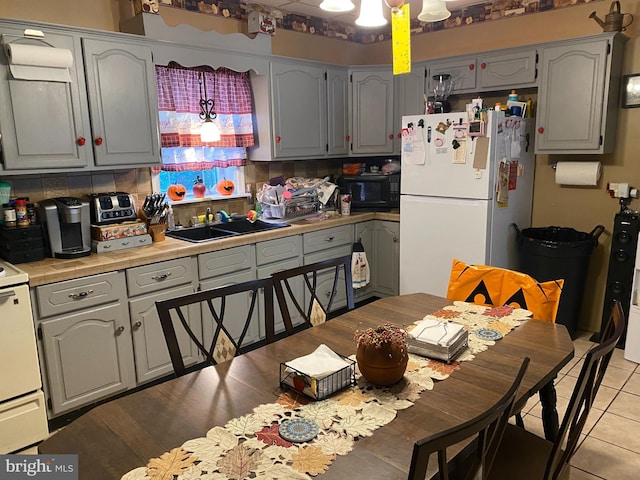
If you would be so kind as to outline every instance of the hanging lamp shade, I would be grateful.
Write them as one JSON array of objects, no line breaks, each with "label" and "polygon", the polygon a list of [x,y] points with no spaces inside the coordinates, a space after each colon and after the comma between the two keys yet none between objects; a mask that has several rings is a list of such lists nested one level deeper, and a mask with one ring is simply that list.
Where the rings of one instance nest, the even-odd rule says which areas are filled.
[{"label": "hanging lamp shade", "polygon": [[451,12],[447,8],[445,1],[441,0],[423,0],[423,5],[422,10],[417,17],[418,20],[424,22],[433,22],[445,20],[451,16]]},{"label": "hanging lamp shade", "polygon": [[361,0],[360,13],[358,19],[354,22],[361,27],[376,27],[384,25],[388,22],[383,15],[382,0]]},{"label": "hanging lamp shade", "polygon": [[333,12],[347,12],[352,10],[356,7],[351,0],[324,0],[319,7],[323,10]]},{"label": "hanging lamp shade", "polygon": [[221,138],[220,132],[217,126],[211,118],[206,118],[202,124],[200,131],[201,141],[204,142],[218,142]]}]

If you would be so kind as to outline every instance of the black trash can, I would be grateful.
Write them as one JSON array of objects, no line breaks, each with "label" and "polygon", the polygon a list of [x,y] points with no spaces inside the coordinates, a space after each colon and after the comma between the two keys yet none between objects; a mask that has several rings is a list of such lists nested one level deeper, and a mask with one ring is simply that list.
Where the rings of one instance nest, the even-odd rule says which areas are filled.
[{"label": "black trash can", "polygon": [[527,228],[520,231],[514,223],[517,234],[519,257],[519,271],[528,274],[540,282],[564,279],[564,284],[556,318],[556,322],[565,325],[573,339],[576,333],[589,263],[590,255],[604,229],[603,225],[598,225],[589,233],[577,231],[571,228],[553,226],[537,228]]}]

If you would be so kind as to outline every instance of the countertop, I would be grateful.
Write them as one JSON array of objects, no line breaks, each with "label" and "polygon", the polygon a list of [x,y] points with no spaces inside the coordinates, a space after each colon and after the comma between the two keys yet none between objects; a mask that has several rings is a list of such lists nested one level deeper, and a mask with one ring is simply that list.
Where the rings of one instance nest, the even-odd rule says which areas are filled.
[{"label": "countertop", "polygon": [[49,258],[39,261],[20,264],[19,267],[29,275],[29,283],[31,287],[67,280],[179,258],[290,236],[328,228],[374,220],[400,221],[400,215],[396,212],[370,212],[368,213],[353,213],[348,216],[334,216],[320,222],[296,221],[288,227],[232,237],[201,243],[193,243],[168,237],[164,241],[155,242],[150,245],[100,254],[93,253],[89,256],[73,259],[59,259]]}]

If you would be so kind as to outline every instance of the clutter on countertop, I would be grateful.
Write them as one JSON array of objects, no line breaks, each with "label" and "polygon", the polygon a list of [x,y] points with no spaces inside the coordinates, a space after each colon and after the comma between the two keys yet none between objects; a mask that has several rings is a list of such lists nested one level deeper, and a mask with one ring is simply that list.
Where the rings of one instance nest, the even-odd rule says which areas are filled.
[{"label": "clutter on countertop", "polygon": [[286,219],[301,218],[316,214],[320,210],[330,210],[335,211],[338,207],[338,197],[339,193],[337,185],[329,181],[329,177],[317,178],[292,177],[286,180],[282,177],[275,177],[270,180],[268,184],[263,185],[262,189],[257,192],[256,197],[260,205],[263,219]]}]

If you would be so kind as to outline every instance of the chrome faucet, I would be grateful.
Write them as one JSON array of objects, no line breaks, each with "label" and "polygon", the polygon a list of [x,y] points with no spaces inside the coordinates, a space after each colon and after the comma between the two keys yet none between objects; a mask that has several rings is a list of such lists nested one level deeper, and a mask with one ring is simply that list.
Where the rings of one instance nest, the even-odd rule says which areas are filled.
[{"label": "chrome faucet", "polygon": [[[212,222],[213,215],[210,207],[207,207],[205,215],[205,225],[210,225]],[[211,220],[210,218],[211,216]]]}]

